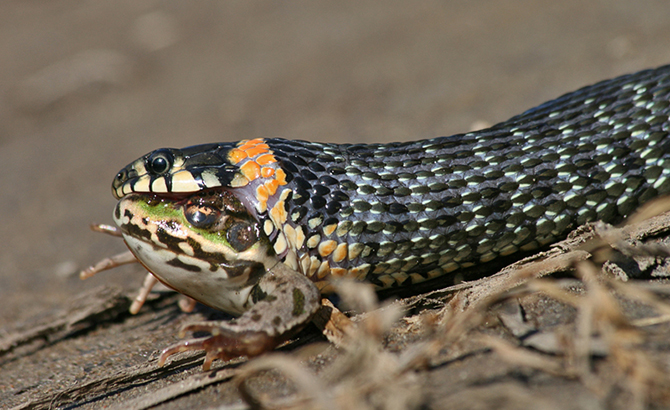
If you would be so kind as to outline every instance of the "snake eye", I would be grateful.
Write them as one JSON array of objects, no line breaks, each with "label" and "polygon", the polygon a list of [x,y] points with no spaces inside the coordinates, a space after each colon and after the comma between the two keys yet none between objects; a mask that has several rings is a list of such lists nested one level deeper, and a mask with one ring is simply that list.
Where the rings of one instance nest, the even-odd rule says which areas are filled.
[{"label": "snake eye", "polygon": [[160,149],[155,151],[150,154],[146,161],[146,167],[149,172],[157,175],[161,175],[169,171],[172,166],[173,162],[173,155],[169,150],[165,149]]},{"label": "snake eye", "polygon": [[247,222],[241,221],[234,224],[227,230],[227,239],[230,245],[238,252],[243,252],[257,242],[258,238],[258,232],[255,224],[251,224]]},{"label": "snake eye", "polygon": [[185,208],[184,214],[187,221],[196,228],[205,229],[211,228],[218,220],[220,215],[220,212],[211,207],[199,205],[193,205]]}]

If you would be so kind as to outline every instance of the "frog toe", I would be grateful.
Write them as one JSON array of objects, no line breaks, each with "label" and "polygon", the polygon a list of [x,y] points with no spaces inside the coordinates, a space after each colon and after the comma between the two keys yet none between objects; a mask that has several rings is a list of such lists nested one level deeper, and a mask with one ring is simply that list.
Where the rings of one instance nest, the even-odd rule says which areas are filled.
[{"label": "frog toe", "polygon": [[275,347],[282,341],[261,331],[235,331],[222,326],[211,323],[194,323],[183,328],[181,332],[209,332],[210,336],[185,340],[163,350],[159,359],[159,366],[163,366],[168,358],[177,353],[189,351],[204,351],[206,355],[202,370],[209,370],[213,361],[218,359],[228,361],[241,356],[252,357],[257,356]]}]

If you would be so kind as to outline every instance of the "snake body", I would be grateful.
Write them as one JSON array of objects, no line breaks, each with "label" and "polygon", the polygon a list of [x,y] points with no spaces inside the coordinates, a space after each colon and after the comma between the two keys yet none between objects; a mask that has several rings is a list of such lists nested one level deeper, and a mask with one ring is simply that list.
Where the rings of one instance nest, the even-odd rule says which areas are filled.
[{"label": "snake body", "polygon": [[203,303],[239,316],[235,321],[198,323],[185,330],[211,332],[211,336],[182,342],[163,351],[159,364],[172,354],[187,350],[206,350],[205,369],[216,359],[258,355],[280,343],[308,323],[320,308],[320,295],[331,291],[331,278],[348,277],[374,284],[377,289],[409,289],[412,285],[523,252],[533,250],[565,237],[573,228],[590,221],[618,222],[648,200],[670,192],[670,65],[604,81],[565,95],[487,129],[453,136],[390,144],[333,144],[266,138],[200,145],[182,149],[162,148],[146,154],[122,169],[113,181],[113,193],[119,199],[113,217],[131,252],[158,280]]},{"label": "snake body", "polygon": [[379,144],[335,144],[267,138],[153,151],[124,168],[114,181],[113,190],[118,199],[129,193],[146,192],[183,195],[192,192],[224,189],[234,194],[259,223],[281,261],[312,279],[323,290],[328,289],[328,278],[347,276],[373,283],[378,289],[405,286],[524,251],[532,250],[565,237],[573,228],[590,221],[618,222],[644,202],[670,191],[670,65],[604,81],[562,96],[487,129],[470,133],[410,142]]}]

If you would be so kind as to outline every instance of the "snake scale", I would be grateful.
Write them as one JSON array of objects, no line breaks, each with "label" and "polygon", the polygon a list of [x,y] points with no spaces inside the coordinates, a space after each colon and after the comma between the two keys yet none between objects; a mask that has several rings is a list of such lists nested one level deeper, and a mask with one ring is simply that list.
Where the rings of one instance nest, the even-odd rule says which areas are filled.
[{"label": "snake scale", "polygon": [[134,256],[161,281],[198,301],[240,316],[235,321],[200,324],[187,329],[211,331],[212,336],[167,348],[162,359],[180,350],[206,349],[206,368],[213,359],[257,354],[272,347],[309,321],[319,304],[319,294],[332,291],[331,278],[346,277],[371,283],[379,290],[405,287],[525,251],[533,250],[564,238],[573,228],[590,221],[619,222],[643,203],[670,191],[670,65],[604,81],[561,96],[485,130],[417,141],[382,144],[335,144],[267,138],[200,145],[182,149],[162,148],[146,154],[122,169],[113,182],[113,194],[120,200],[113,216]]}]

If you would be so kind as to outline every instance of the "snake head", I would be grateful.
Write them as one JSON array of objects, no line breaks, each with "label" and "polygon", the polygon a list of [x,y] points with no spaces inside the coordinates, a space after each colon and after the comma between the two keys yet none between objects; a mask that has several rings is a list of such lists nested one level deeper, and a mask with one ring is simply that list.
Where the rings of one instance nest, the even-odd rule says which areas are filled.
[{"label": "snake head", "polygon": [[158,149],[144,155],[126,166],[118,172],[112,183],[112,193],[118,199],[132,193],[187,193],[194,192],[204,189],[229,185],[240,170],[228,161],[226,154],[233,145],[224,143],[222,144],[206,144],[189,147],[183,149],[165,148]]}]

